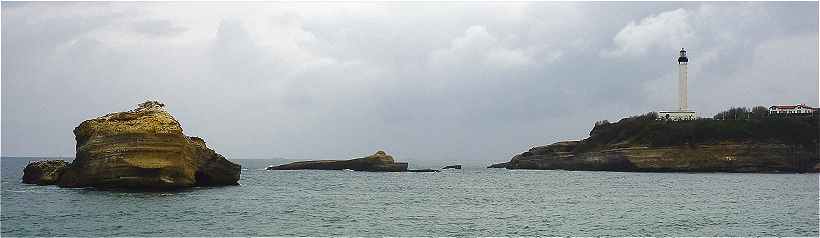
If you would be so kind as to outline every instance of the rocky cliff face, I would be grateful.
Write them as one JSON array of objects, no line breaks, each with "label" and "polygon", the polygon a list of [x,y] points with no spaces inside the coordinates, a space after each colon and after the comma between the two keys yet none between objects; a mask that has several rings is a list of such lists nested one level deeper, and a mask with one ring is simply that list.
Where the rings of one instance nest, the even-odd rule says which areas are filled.
[{"label": "rocky cliff face", "polygon": [[396,163],[392,157],[383,151],[379,151],[374,154],[366,157],[349,160],[327,160],[305,161],[296,162],[283,165],[267,167],[267,170],[303,170],[307,169],[320,170],[341,170],[348,169],[358,171],[387,172],[402,172],[407,171],[408,163]]},{"label": "rocky cliff face", "polygon": [[238,185],[238,181],[240,178],[240,174],[241,166],[238,165],[229,161],[221,155],[206,146],[205,142],[201,138],[195,137],[189,137],[193,143],[198,148],[195,148],[193,157],[197,163],[197,169],[194,175],[196,186],[209,186],[232,185]]},{"label": "rocky cliff face", "polygon": [[140,104],[133,111],[112,113],[101,117],[82,122],[74,131],[76,142],[76,158],[62,173],[56,184],[63,187],[149,188],[171,188],[200,186],[236,185],[240,175],[240,166],[231,162],[207,147],[201,138],[185,136],[178,121],[166,111],[161,103],[151,101]]},{"label": "rocky cliff face", "polygon": [[726,143],[728,144],[709,145],[657,147],[630,147],[597,151],[581,153],[561,152],[560,147],[554,144],[547,146],[537,147],[512,158],[510,162],[496,167],[502,167],[510,169],[542,169],[549,170],[554,169],[573,170],[611,171],[670,172],[814,172],[816,163],[810,152],[796,146],[781,144],[742,143]]},{"label": "rocky cliff face", "polygon": [[[603,126],[598,125],[591,133],[591,137],[580,141],[567,141],[536,147],[515,156],[508,162],[491,165],[490,168],[564,170],[621,171],[656,172],[820,172],[818,161],[816,125],[799,121],[713,121],[709,120],[682,122],[667,122],[634,118],[627,118],[619,122]],[[737,128],[753,128],[757,125],[773,125],[779,128],[784,128],[782,133],[768,129],[757,130],[738,130]],[[798,140],[781,139],[794,131],[814,133],[814,135],[800,135]]]}]

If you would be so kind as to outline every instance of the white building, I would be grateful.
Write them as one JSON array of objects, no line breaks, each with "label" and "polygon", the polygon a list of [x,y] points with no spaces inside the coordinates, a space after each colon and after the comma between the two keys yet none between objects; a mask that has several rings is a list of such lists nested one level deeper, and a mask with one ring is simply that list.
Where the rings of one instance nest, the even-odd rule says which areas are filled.
[{"label": "white building", "polygon": [[696,119],[696,116],[694,111],[659,111],[658,114],[658,120],[670,120],[674,121],[683,120],[692,120]]},{"label": "white building", "polygon": [[799,104],[797,105],[775,105],[770,107],[769,109],[769,113],[772,114],[809,114],[813,113],[817,111],[817,108],[813,108],[808,106],[804,104]]},{"label": "white building", "polygon": [[688,109],[688,62],[688,58],[683,47],[678,58],[678,71],[679,75],[678,90],[678,97],[679,105],[678,110],[672,111],[658,111],[658,120],[671,120],[675,121],[680,120],[692,120],[696,119],[696,113]]}]

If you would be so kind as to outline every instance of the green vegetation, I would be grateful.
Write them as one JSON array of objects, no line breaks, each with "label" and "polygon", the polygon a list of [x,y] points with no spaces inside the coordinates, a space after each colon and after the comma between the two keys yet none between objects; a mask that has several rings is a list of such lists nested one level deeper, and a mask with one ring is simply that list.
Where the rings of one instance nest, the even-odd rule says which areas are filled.
[{"label": "green vegetation", "polygon": [[654,112],[622,119],[614,124],[604,121],[596,122],[594,127],[590,133],[590,137],[582,141],[575,150],[576,153],[604,149],[638,146],[659,147],[667,146],[716,144],[724,142],[779,143],[789,144],[814,150],[818,147],[818,114],[785,116],[779,115],[769,115],[766,107],[755,107],[750,110],[746,108],[740,107],[720,112],[713,117],[687,121],[676,121],[656,120],[658,114]]}]

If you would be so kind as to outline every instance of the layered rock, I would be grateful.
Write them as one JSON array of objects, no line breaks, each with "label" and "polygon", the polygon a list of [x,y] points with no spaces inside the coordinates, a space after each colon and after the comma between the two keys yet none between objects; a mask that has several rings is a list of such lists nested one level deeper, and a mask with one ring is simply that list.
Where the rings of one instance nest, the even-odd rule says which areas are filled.
[{"label": "layered rock", "polygon": [[197,164],[197,169],[194,175],[196,186],[208,186],[231,185],[238,185],[238,181],[240,177],[241,166],[231,162],[213,150],[207,147],[203,139],[196,137],[188,137],[198,148],[194,149],[194,153],[193,157],[196,158]]},{"label": "layered rock", "polygon": [[791,145],[781,144],[749,143],[728,143],[715,145],[690,145],[662,147],[629,147],[581,153],[563,152],[552,150],[552,146],[537,147],[513,157],[504,167],[510,169],[547,169],[605,171],[667,172],[814,172],[814,162],[811,158],[812,154]]},{"label": "layered rock", "polygon": [[174,188],[196,186],[236,185],[240,174],[240,166],[231,162],[207,147],[201,138],[185,136],[179,122],[164,109],[164,104],[152,100],[138,105],[133,111],[112,113],[101,117],[82,122],[74,131],[76,142],[76,158],[59,177],[57,184],[63,187],[145,188]]},{"label": "layered rock", "polygon": [[508,162],[492,165],[491,168],[562,170],[620,171],[653,172],[820,172],[818,161],[818,140],[816,119],[807,120],[799,119],[774,119],[763,121],[726,121],[704,120],[677,122],[658,121],[651,117],[646,116],[627,118],[615,123],[599,123],[590,133],[590,137],[581,141],[567,141],[536,147],[515,156]]},{"label": "layered rock", "polygon": [[61,160],[48,160],[46,161],[34,161],[28,164],[24,169],[24,174],[22,180],[23,183],[31,184],[44,185],[51,185],[56,184],[62,174],[69,163],[65,161]]},{"label": "layered rock", "polygon": [[304,161],[297,162],[276,166],[271,166],[266,169],[269,170],[342,170],[347,169],[357,171],[386,172],[403,172],[408,171],[408,163],[398,163],[394,161],[393,157],[387,154],[383,151],[379,151],[374,154],[366,157],[348,160],[326,160]]}]

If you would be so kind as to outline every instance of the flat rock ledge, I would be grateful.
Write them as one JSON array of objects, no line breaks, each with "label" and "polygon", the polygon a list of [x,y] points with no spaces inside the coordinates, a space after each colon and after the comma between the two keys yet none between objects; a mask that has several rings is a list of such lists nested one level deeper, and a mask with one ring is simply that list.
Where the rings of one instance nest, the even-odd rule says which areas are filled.
[{"label": "flat rock ledge", "polygon": [[267,167],[267,170],[345,170],[345,169],[357,171],[380,172],[438,172],[435,170],[408,170],[408,163],[395,162],[392,156],[383,151],[379,151],[374,154],[369,156],[348,160],[320,160],[295,162],[287,164]]},{"label": "flat rock ledge", "polygon": [[449,169],[460,169],[458,170],[462,169],[462,165],[450,165],[443,167],[442,170]]}]

